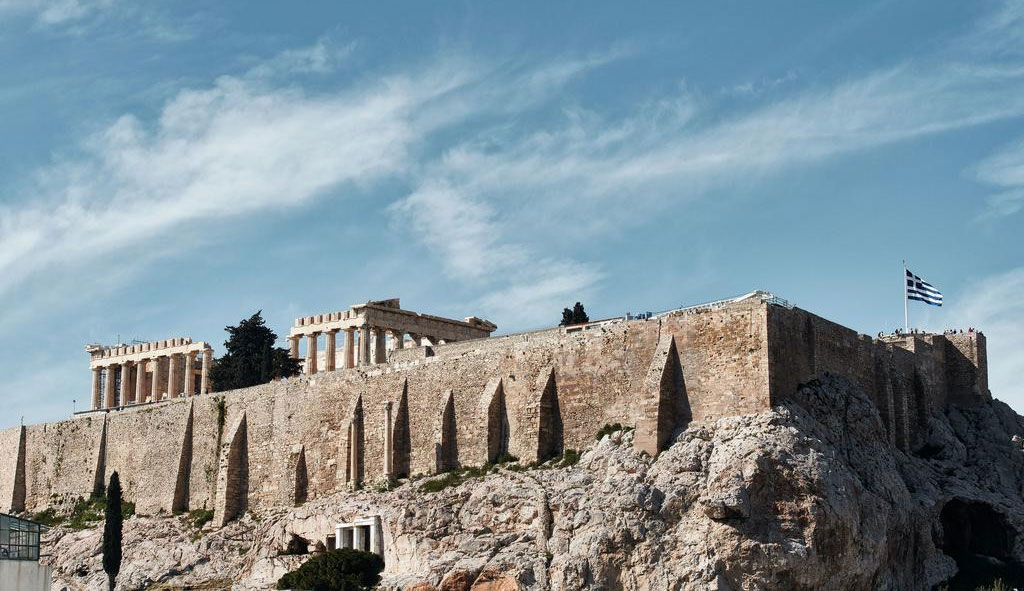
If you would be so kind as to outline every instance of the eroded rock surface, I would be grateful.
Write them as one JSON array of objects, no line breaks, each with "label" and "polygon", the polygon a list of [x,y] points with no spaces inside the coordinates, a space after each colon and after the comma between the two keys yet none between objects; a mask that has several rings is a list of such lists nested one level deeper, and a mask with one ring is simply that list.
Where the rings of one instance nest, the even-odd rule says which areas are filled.
[{"label": "eroded rock surface", "polygon": [[[313,550],[333,532],[333,523],[373,514],[382,515],[387,566],[384,589],[436,590],[591,589],[927,589],[955,573],[955,563],[941,548],[981,548],[969,533],[944,531],[943,525],[974,518],[971,507],[982,506],[997,516],[1008,537],[999,549],[1007,560],[1024,561],[1024,456],[1024,421],[1001,401],[974,408],[953,408],[929,418],[929,440],[916,454],[906,455],[889,445],[874,404],[840,378],[827,377],[808,386],[771,412],[689,425],[655,461],[633,448],[631,433],[616,432],[597,442],[573,467],[499,472],[433,494],[420,490],[421,482],[408,483],[388,492],[337,493],[294,509],[249,515],[223,529],[195,530],[184,517],[136,517],[126,522],[121,589],[267,589],[308,556],[284,554],[297,537]],[[49,534],[46,549],[55,567],[56,589],[102,589],[104,584],[99,553],[101,528],[74,533],[59,527]],[[946,509],[951,500],[966,505]]]}]

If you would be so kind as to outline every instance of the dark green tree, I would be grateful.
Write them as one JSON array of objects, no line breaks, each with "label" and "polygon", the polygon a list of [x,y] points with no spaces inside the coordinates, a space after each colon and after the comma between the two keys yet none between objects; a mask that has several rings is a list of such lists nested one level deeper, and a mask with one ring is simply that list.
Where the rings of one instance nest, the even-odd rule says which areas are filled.
[{"label": "dark green tree", "polygon": [[585,323],[589,322],[589,317],[585,311],[583,306],[580,302],[576,302],[572,311],[573,323],[576,324]]},{"label": "dark green tree", "polygon": [[106,493],[105,513],[102,552],[103,569],[107,574],[109,591],[113,591],[115,587],[115,581],[120,569],[122,558],[122,536],[123,526],[122,503],[122,492],[118,474],[115,470],[111,475]]},{"label": "dark green tree", "polygon": [[315,556],[303,564],[297,569],[284,575],[277,583],[277,589],[300,589],[312,591],[361,591],[371,589],[379,583],[384,564],[381,557],[373,553],[345,548],[322,553]]},{"label": "dark green tree", "polygon": [[300,372],[299,361],[290,357],[287,349],[274,347],[278,337],[266,324],[259,311],[247,319],[243,319],[238,326],[228,326],[224,328],[229,334],[228,340],[224,342],[226,353],[216,361],[210,373],[213,391],[224,391],[267,383],[273,379],[295,375]]},{"label": "dark green tree", "polygon": [[567,308],[563,308],[562,319],[559,325],[562,326],[567,326],[589,322],[589,318],[584,309],[584,307],[580,302],[576,302],[572,309]]}]

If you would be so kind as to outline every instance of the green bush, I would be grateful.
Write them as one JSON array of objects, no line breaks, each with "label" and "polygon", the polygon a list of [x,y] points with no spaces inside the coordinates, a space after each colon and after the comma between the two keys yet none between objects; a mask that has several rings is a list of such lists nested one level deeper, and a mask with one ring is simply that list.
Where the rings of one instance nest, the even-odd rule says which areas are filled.
[{"label": "green bush", "polygon": [[297,569],[284,575],[277,583],[277,589],[299,589],[309,591],[358,591],[371,589],[379,583],[384,564],[382,558],[373,553],[345,548],[322,553],[315,556],[303,564]]},{"label": "green bush", "polygon": [[623,426],[619,423],[612,424],[606,424],[597,432],[596,436],[596,440],[599,441],[605,436],[614,433],[614,432],[623,430]]},{"label": "green bush", "polygon": [[198,509],[190,512],[189,517],[193,525],[197,529],[201,529],[204,525],[212,520],[214,516],[214,512],[212,510],[202,509]]}]

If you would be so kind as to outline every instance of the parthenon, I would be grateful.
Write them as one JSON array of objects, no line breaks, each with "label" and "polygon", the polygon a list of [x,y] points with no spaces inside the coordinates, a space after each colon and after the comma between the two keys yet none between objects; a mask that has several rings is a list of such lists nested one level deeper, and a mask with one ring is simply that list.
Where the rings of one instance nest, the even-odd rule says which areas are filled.
[{"label": "parthenon", "polygon": [[[106,347],[96,344],[86,345],[85,350],[91,354],[92,383],[91,410],[109,409],[185,396],[209,393],[209,372],[212,361],[212,349],[206,342],[193,342],[191,338],[179,337],[154,342]],[[197,369],[197,355],[201,357]]]},{"label": "parthenon", "polygon": [[[498,327],[491,322],[472,316],[460,321],[401,309],[399,298],[366,302],[352,306],[350,310],[297,318],[288,336],[291,356],[299,360],[300,339],[305,336],[306,346],[302,372],[309,374],[339,369],[337,359],[339,352],[342,360],[341,368],[387,363],[388,351],[404,349],[407,335],[413,346],[435,345],[464,340],[488,337]],[[322,334],[326,339],[324,350],[320,355],[319,339]],[[338,332],[344,332],[342,347],[337,346]]]}]

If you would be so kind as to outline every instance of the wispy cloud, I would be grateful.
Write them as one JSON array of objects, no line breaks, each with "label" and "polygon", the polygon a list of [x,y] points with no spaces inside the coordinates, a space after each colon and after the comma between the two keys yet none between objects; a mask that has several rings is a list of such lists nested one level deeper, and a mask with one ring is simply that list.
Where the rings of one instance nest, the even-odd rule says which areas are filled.
[{"label": "wispy cloud", "polygon": [[1010,216],[1024,209],[1024,139],[1018,141],[1001,149],[976,165],[973,169],[974,176],[983,183],[996,187],[998,192],[986,198],[987,208],[978,218],[989,219]]},{"label": "wispy cloud", "polygon": [[0,0],[0,13],[19,14],[26,14],[34,16],[40,25],[61,25],[81,20],[94,14],[111,8],[116,0]]},{"label": "wispy cloud", "polygon": [[990,376],[990,389],[995,395],[1019,409],[1024,407],[1024,391],[1020,386],[1020,376],[1024,374],[1024,266],[988,277],[971,286],[949,312],[956,325],[982,328],[987,338]]}]

